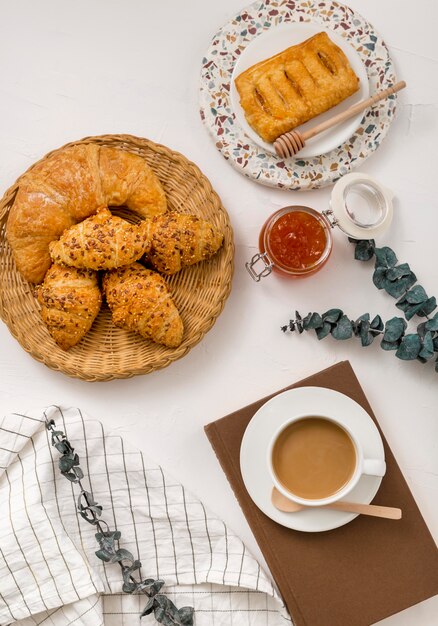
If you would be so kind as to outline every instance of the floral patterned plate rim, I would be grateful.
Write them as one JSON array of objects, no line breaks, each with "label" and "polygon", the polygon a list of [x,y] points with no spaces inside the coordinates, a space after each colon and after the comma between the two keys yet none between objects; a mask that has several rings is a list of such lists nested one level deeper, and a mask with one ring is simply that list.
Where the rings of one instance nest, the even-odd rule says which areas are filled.
[{"label": "floral patterned plate rim", "polygon": [[331,184],[360,164],[376,150],[387,133],[396,110],[396,95],[391,97],[368,109],[355,133],[344,143],[332,151],[313,158],[294,158],[283,160],[260,149],[244,132],[236,121],[230,99],[230,81],[236,61],[250,42],[261,33],[287,22],[314,22],[347,38],[361,58],[366,69],[371,93],[389,86],[396,82],[394,69],[387,47],[382,39],[362,16],[348,7],[335,1],[287,0],[258,0],[241,11],[224,25],[215,36],[202,62],[200,94],[200,108],[201,118],[215,141],[216,147],[229,162],[244,175],[264,185],[293,190],[308,190]]}]

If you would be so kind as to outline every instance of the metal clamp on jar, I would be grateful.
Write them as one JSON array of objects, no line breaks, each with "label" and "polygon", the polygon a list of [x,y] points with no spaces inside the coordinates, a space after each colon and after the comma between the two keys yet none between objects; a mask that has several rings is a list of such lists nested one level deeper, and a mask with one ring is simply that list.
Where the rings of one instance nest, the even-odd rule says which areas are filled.
[{"label": "metal clamp on jar", "polygon": [[355,239],[372,239],[386,230],[392,221],[393,211],[393,194],[367,174],[347,174],[337,182],[332,191],[329,209],[320,213],[312,208],[301,206],[289,206],[275,212],[266,222],[262,228],[259,239],[259,253],[255,254],[245,265],[251,277],[257,282],[274,271],[285,276],[298,277],[311,275],[323,267],[330,255],[333,245],[332,229],[337,226],[348,236]]}]

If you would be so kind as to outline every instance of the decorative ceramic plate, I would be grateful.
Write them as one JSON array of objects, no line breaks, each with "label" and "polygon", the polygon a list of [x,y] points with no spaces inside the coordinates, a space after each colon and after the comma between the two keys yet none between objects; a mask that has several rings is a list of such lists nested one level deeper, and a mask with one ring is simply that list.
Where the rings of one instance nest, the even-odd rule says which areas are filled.
[{"label": "decorative ceramic plate", "polygon": [[[270,518],[280,524],[292,529],[308,532],[319,532],[334,529],[352,521],[357,514],[316,507],[310,507],[294,513],[285,513],[275,508],[271,502],[272,482],[268,468],[268,450],[271,439],[286,420],[299,415],[336,415],[337,419],[348,427],[361,444],[365,457],[384,460],[384,448],[378,429],[368,413],[357,403],[345,395],[333,390],[319,387],[303,387],[282,392],[264,404],[255,414],[248,425],[241,444],[240,461],[242,477],[249,495],[257,506]],[[362,475],[358,483],[348,495],[348,501],[368,504],[372,501],[380,486],[382,477]]]},{"label": "decorative ceramic plate", "polygon": [[236,64],[244,54],[246,49],[256,38],[273,29],[291,23],[307,23],[331,34],[336,42],[342,37],[353,47],[365,67],[371,94],[390,86],[396,82],[394,70],[388,51],[382,39],[365,19],[348,7],[336,2],[312,2],[304,0],[266,0],[249,5],[222,27],[213,39],[202,64],[200,98],[201,116],[217,147],[226,159],[243,174],[265,185],[294,190],[317,188],[330,184],[362,163],[378,147],[388,131],[395,112],[396,96],[392,96],[368,110],[351,136],[335,148],[315,157],[299,155],[294,158],[283,160],[261,148],[245,131],[238,121],[231,95],[231,81]]}]

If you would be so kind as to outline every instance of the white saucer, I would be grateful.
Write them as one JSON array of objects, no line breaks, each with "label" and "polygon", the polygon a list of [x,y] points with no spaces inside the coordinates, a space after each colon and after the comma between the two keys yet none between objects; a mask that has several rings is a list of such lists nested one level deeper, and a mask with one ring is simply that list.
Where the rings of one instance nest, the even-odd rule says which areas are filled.
[{"label": "white saucer", "polygon": [[[271,503],[272,482],[268,471],[267,454],[269,444],[277,429],[289,418],[300,415],[334,415],[350,429],[362,445],[365,457],[384,460],[384,448],[378,429],[368,413],[352,399],[338,392],[329,389],[317,387],[302,387],[281,393],[264,404],[256,413],[248,425],[242,440],[240,455],[240,462],[242,477],[249,495],[257,506],[270,518],[283,526],[300,531],[311,532],[327,531],[341,526],[353,520],[356,514],[313,507],[294,513],[285,513],[278,510]],[[369,504],[378,491],[382,477],[363,475],[354,489],[348,496],[349,501]]]},{"label": "white saucer", "polygon": [[[334,43],[340,47],[348,58],[350,64],[360,81],[360,87],[358,91],[335,107],[300,126],[300,131],[304,131],[346,109],[369,96],[369,87],[366,69],[359,54],[347,39],[331,29],[324,29],[320,24],[313,22],[288,22],[272,28],[255,38],[244,50],[235,65],[231,80],[231,89],[230,93],[231,105],[238,123],[247,135],[261,148],[268,153],[275,154],[274,145],[263,141],[259,135],[252,129],[246,120],[244,112],[241,106],[234,80],[239,74],[253,65],[293,45],[297,44],[322,31],[326,31]],[[364,113],[358,115],[309,140],[300,152],[300,157],[309,158],[325,154],[341,145],[352,136],[359,126]]]}]

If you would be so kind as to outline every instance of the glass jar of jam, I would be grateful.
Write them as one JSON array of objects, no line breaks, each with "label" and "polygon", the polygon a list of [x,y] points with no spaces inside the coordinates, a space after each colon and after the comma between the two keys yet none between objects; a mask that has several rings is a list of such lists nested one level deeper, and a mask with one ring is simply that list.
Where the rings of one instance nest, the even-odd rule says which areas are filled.
[{"label": "glass jar of jam", "polygon": [[326,217],[311,208],[303,206],[288,206],[277,211],[266,221],[260,233],[259,242],[260,253],[253,256],[250,262],[246,263],[246,267],[251,275],[257,282],[273,270],[281,274],[292,277],[298,277],[310,275],[321,269],[328,259],[331,252],[333,243],[330,224]]},{"label": "glass jar of jam", "polygon": [[245,265],[252,278],[257,282],[274,271],[285,276],[294,277],[302,277],[312,275],[324,266],[330,255],[333,245],[332,229],[336,226],[352,239],[370,239],[387,229],[392,219],[393,210],[392,193],[366,174],[348,174],[339,180],[333,188],[330,201],[330,208],[321,213],[311,208],[303,206],[288,206],[277,211],[268,218],[261,230],[259,240],[259,253],[255,254]]}]

